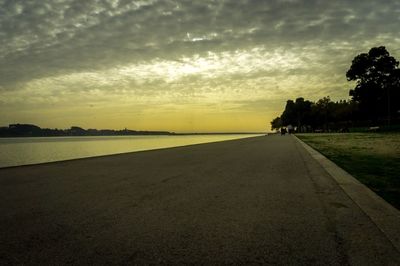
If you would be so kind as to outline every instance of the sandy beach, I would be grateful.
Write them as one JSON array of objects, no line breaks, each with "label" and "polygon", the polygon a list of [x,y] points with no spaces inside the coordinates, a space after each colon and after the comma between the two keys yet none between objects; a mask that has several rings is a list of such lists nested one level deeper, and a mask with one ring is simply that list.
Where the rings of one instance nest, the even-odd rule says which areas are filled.
[{"label": "sandy beach", "polygon": [[252,264],[287,265],[400,265],[399,252],[367,216],[293,137],[275,135],[189,146],[68,161],[28,166],[0,169],[0,264],[50,264],[54,265],[75,264],[137,264]]}]

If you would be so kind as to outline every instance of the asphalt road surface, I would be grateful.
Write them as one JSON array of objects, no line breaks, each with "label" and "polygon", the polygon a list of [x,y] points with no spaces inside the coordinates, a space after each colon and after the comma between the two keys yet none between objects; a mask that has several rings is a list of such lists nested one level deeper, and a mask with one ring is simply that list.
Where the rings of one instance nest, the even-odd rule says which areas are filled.
[{"label": "asphalt road surface", "polygon": [[347,195],[327,173],[293,137],[275,135],[214,143],[37,165],[0,169],[0,264],[57,265],[116,264],[120,265],[179,264],[211,265],[220,264],[311,265],[400,265],[400,253],[371,220]]}]

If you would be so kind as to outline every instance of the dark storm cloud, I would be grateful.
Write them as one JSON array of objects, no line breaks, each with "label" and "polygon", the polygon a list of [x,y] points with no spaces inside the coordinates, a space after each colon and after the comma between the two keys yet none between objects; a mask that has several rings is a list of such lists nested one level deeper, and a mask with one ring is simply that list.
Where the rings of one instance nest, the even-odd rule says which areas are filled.
[{"label": "dark storm cloud", "polygon": [[399,34],[400,16],[400,2],[396,0],[374,1],[329,1],[313,0],[301,1],[291,0],[271,1],[251,0],[201,1],[136,1],[112,0],[108,1],[90,0],[48,0],[34,1],[2,0],[0,4],[0,89],[6,90],[14,88],[30,80],[72,73],[105,70],[121,65],[147,62],[155,59],[164,60],[179,60],[183,57],[190,57],[196,54],[202,55],[208,52],[234,51],[238,49],[249,49],[260,45],[271,51],[282,47],[287,50],[296,49],[298,55],[307,58],[310,53],[320,53],[320,57],[333,64],[337,63],[334,55],[325,52],[352,51],[377,44],[398,45],[400,41],[391,39]]}]

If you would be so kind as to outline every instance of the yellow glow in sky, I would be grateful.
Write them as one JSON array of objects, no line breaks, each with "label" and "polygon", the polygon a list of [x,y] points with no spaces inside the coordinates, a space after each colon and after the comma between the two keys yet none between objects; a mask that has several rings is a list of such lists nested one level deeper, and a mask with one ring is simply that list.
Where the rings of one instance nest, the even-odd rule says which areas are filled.
[{"label": "yellow glow in sky", "polygon": [[267,131],[270,127],[269,122],[281,113],[287,100],[299,97],[314,100],[327,96],[334,100],[349,99],[348,91],[355,85],[346,81],[345,74],[355,56],[375,46],[385,45],[392,55],[398,58],[400,51],[398,1],[388,1],[383,9],[381,4],[368,1],[324,1],[310,5],[308,1],[182,1],[178,0],[108,1],[57,1],[43,0],[39,1],[10,1],[8,5],[0,2],[0,37],[0,126],[16,123],[29,123],[48,128],[66,128],[70,127],[151,130],[163,130],[179,132],[204,132]]},{"label": "yellow glow in sky", "polygon": [[[23,98],[23,105],[30,106],[31,112],[21,111],[14,115],[18,121],[63,128],[69,125],[78,125],[88,128],[124,128],[156,130],[167,130],[181,132],[199,131],[203,132],[214,131],[264,131],[269,129],[268,121],[280,113],[286,98],[294,97],[293,88],[302,88],[305,84],[309,88],[321,86],[321,81],[328,86],[343,81],[343,77],[328,76],[327,80],[315,79],[304,76],[290,76],[290,71],[302,70],[307,71],[323,66],[316,60],[309,64],[295,54],[282,50],[268,52],[262,46],[251,49],[217,53],[209,52],[204,56],[196,55],[189,58],[183,57],[178,60],[157,60],[117,66],[113,68],[89,72],[78,72],[35,79],[26,83],[17,91],[6,95],[8,103],[19,104]],[[277,101],[276,105],[267,101]],[[307,58],[313,58],[311,53]]]}]

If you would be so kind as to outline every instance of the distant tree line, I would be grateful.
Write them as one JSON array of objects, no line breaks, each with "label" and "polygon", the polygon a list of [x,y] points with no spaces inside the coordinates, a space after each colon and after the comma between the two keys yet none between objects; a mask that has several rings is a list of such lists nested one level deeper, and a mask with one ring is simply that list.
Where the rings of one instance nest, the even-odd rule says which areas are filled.
[{"label": "distant tree line", "polygon": [[30,124],[11,124],[7,127],[0,127],[0,137],[33,137],[56,136],[103,136],[126,135],[171,135],[175,134],[170,132],[164,131],[138,131],[126,129],[121,130],[101,129],[102,130],[94,129],[88,129],[86,130],[80,127],[73,126],[69,129],[57,129],[41,128],[38,126]]},{"label": "distant tree line", "polygon": [[296,127],[298,131],[305,132],[317,130],[338,130],[341,128],[346,128],[350,126],[353,116],[357,109],[357,105],[352,101],[343,100],[336,102],[331,101],[330,97],[325,97],[315,102],[310,101],[303,98],[298,98],[294,101],[290,100],[287,101],[285,109],[282,114],[282,115],[274,119],[271,123],[272,130],[291,125]]},{"label": "distant tree line", "polygon": [[299,132],[320,131],[327,131],[346,130],[350,127],[357,126],[368,126],[391,125],[400,124],[400,75],[399,62],[389,54],[384,46],[371,48],[368,53],[363,53],[357,56],[353,59],[352,64],[346,75],[348,81],[356,81],[356,87],[349,91],[350,100],[331,101],[329,97],[324,97],[315,102],[310,101],[300,97],[295,100],[288,100],[282,114],[271,121],[271,128],[272,130],[291,125],[295,126]]}]

